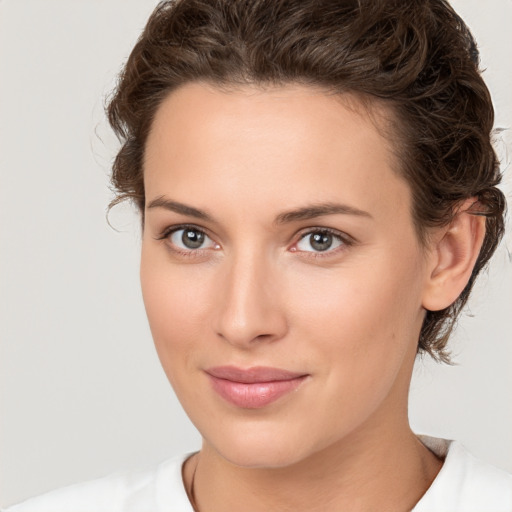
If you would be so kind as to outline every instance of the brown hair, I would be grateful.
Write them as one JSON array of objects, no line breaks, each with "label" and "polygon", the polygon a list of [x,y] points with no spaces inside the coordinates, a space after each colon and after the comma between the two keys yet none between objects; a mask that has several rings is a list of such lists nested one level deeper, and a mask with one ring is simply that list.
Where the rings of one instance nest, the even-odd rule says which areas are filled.
[{"label": "brown hair", "polygon": [[349,92],[387,104],[395,119],[392,138],[400,161],[399,171],[412,188],[413,216],[420,241],[425,243],[427,228],[449,224],[462,200],[474,197],[478,199],[477,214],[486,216],[486,233],[484,243],[469,282],[455,303],[442,311],[427,311],[417,348],[440,360],[449,361],[446,345],[458,315],[466,302],[476,277],[494,252],[503,233],[505,198],[496,187],[500,181],[499,167],[491,142],[494,114],[489,92],[478,71],[478,51],[468,28],[445,0],[179,0],[161,2],[154,11],[120,75],[119,83],[107,108],[109,121],[123,144],[113,164],[112,182],[118,194],[110,206],[130,197],[144,214],[144,188],[143,169],[144,147],[156,110],[169,93],[185,83],[200,81],[226,86],[240,84],[278,85],[293,83],[319,86],[336,93]]}]

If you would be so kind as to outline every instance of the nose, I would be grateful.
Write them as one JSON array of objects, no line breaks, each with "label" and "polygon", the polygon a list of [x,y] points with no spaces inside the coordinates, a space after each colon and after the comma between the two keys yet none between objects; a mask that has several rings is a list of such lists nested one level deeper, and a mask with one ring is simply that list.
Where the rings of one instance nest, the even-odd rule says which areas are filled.
[{"label": "nose", "polygon": [[217,302],[216,315],[214,323],[217,335],[232,345],[242,349],[249,349],[256,344],[279,340],[285,335],[288,328],[284,305],[281,298],[283,296],[277,271],[270,262],[265,261],[264,259],[253,254],[238,259],[227,264],[226,271],[223,275]]}]

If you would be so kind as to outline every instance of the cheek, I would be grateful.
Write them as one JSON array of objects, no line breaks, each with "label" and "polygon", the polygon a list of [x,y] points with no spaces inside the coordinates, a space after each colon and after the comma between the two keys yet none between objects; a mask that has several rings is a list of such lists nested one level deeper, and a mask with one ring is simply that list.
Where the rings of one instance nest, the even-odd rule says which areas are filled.
[{"label": "cheek", "polygon": [[405,353],[415,347],[423,316],[421,305],[421,273],[415,255],[411,255],[409,264],[400,264],[391,256],[372,259],[372,264],[360,264],[338,269],[332,273],[317,274],[314,284],[311,280],[294,280],[302,284],[289,294],[293,301],[290,309],[296,313],[292,324],[297,326],[298,337],[317,351],[317,356],[332,362],[329,366],[330,371],[347,381],[349,386],[356,382],[370,387],[386,375],[392,376],[399,369]]},{"label": "cheek", "polygon": [[421,296],[418,278],[419,274],[412,269],[408,276],[407,271],[394,269],[397,265],[376,264],[372,266],[354,266],[335,273],[319,276],[312,282],[305,282],[289,295],[295,305],[293,309],[297,312],[297,318],[307,319],[321,330],[331,329],[339,340],[354,343],[374,344],[377,340],[372,336],[364,336],[371,333],[375,334],[381,339],[394,332],[398,335],[399,330],[414,321],[412,320],[420,310]]},{"label": "cheek", "polygon": [[294,351],[299,354],[306,354],[322,388],[315,396],[317,411],[323,411],[310,420],[310,427],[321,431],[328,430],[332,436],[328,438],[329,442],[353,430],[387,402],[386,397],[396,396],[402,398],[408,386],[408,372],[414,358],[417,335],[421,322],[418,293],[413,282],[402,272],[393,275],[388,265],[376,266],[370,271],[368,266],[359,272],[356,268],[320,279],[317,275],[315,286],[307,285],[295,288],[294,300],[289,307],[296,313],[290,324],[295,326]]},{"label": "cheek", "polygon": [[193,340],[203,340],[205,334],[201,332],[207,324],[205,306],[208,302],[208,292],[204,282],[190,267],[186,272],[180,272],[164,258],[158,255],[154,255],[143,249],[140,275],[142,292],[147,315],[155,346],[163,367],[169,379],[173,382],[173,373],[187,370],[190,366],[190,359],[194,346]]}]

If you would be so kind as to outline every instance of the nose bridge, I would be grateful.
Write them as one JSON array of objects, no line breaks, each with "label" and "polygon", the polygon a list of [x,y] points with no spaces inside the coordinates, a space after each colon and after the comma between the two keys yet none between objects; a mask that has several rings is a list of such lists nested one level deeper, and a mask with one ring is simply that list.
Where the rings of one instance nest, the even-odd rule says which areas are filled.
[{"label": "nose bridge", "polygon": [[231,344],[246,347],[250,346],[255,340],[274,340],[282,337],[286,329],[286,320],[284,312],[279,302],[278,284],[276,269],[271,259],[267,257],[259,251],[247,249],[233,254],[228,260],[224,281],[221,285],[223,291],[220,295],[217,323],[217,333]]}]

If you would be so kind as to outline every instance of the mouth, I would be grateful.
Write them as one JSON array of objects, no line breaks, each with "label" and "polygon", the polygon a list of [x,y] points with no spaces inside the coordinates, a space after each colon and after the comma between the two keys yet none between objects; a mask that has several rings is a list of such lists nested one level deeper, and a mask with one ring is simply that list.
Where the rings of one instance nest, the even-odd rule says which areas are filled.
[{"label": "mouth", "polygon": [[207,368],[206,373],[209,378],[213,388],[224,400],[238,407],[248,409],[256,409],[265,407],[297,389],[308,376],[308,374],[297,373],[277,368],[265,367],[255,367],[244,369],[230,366]]}]

